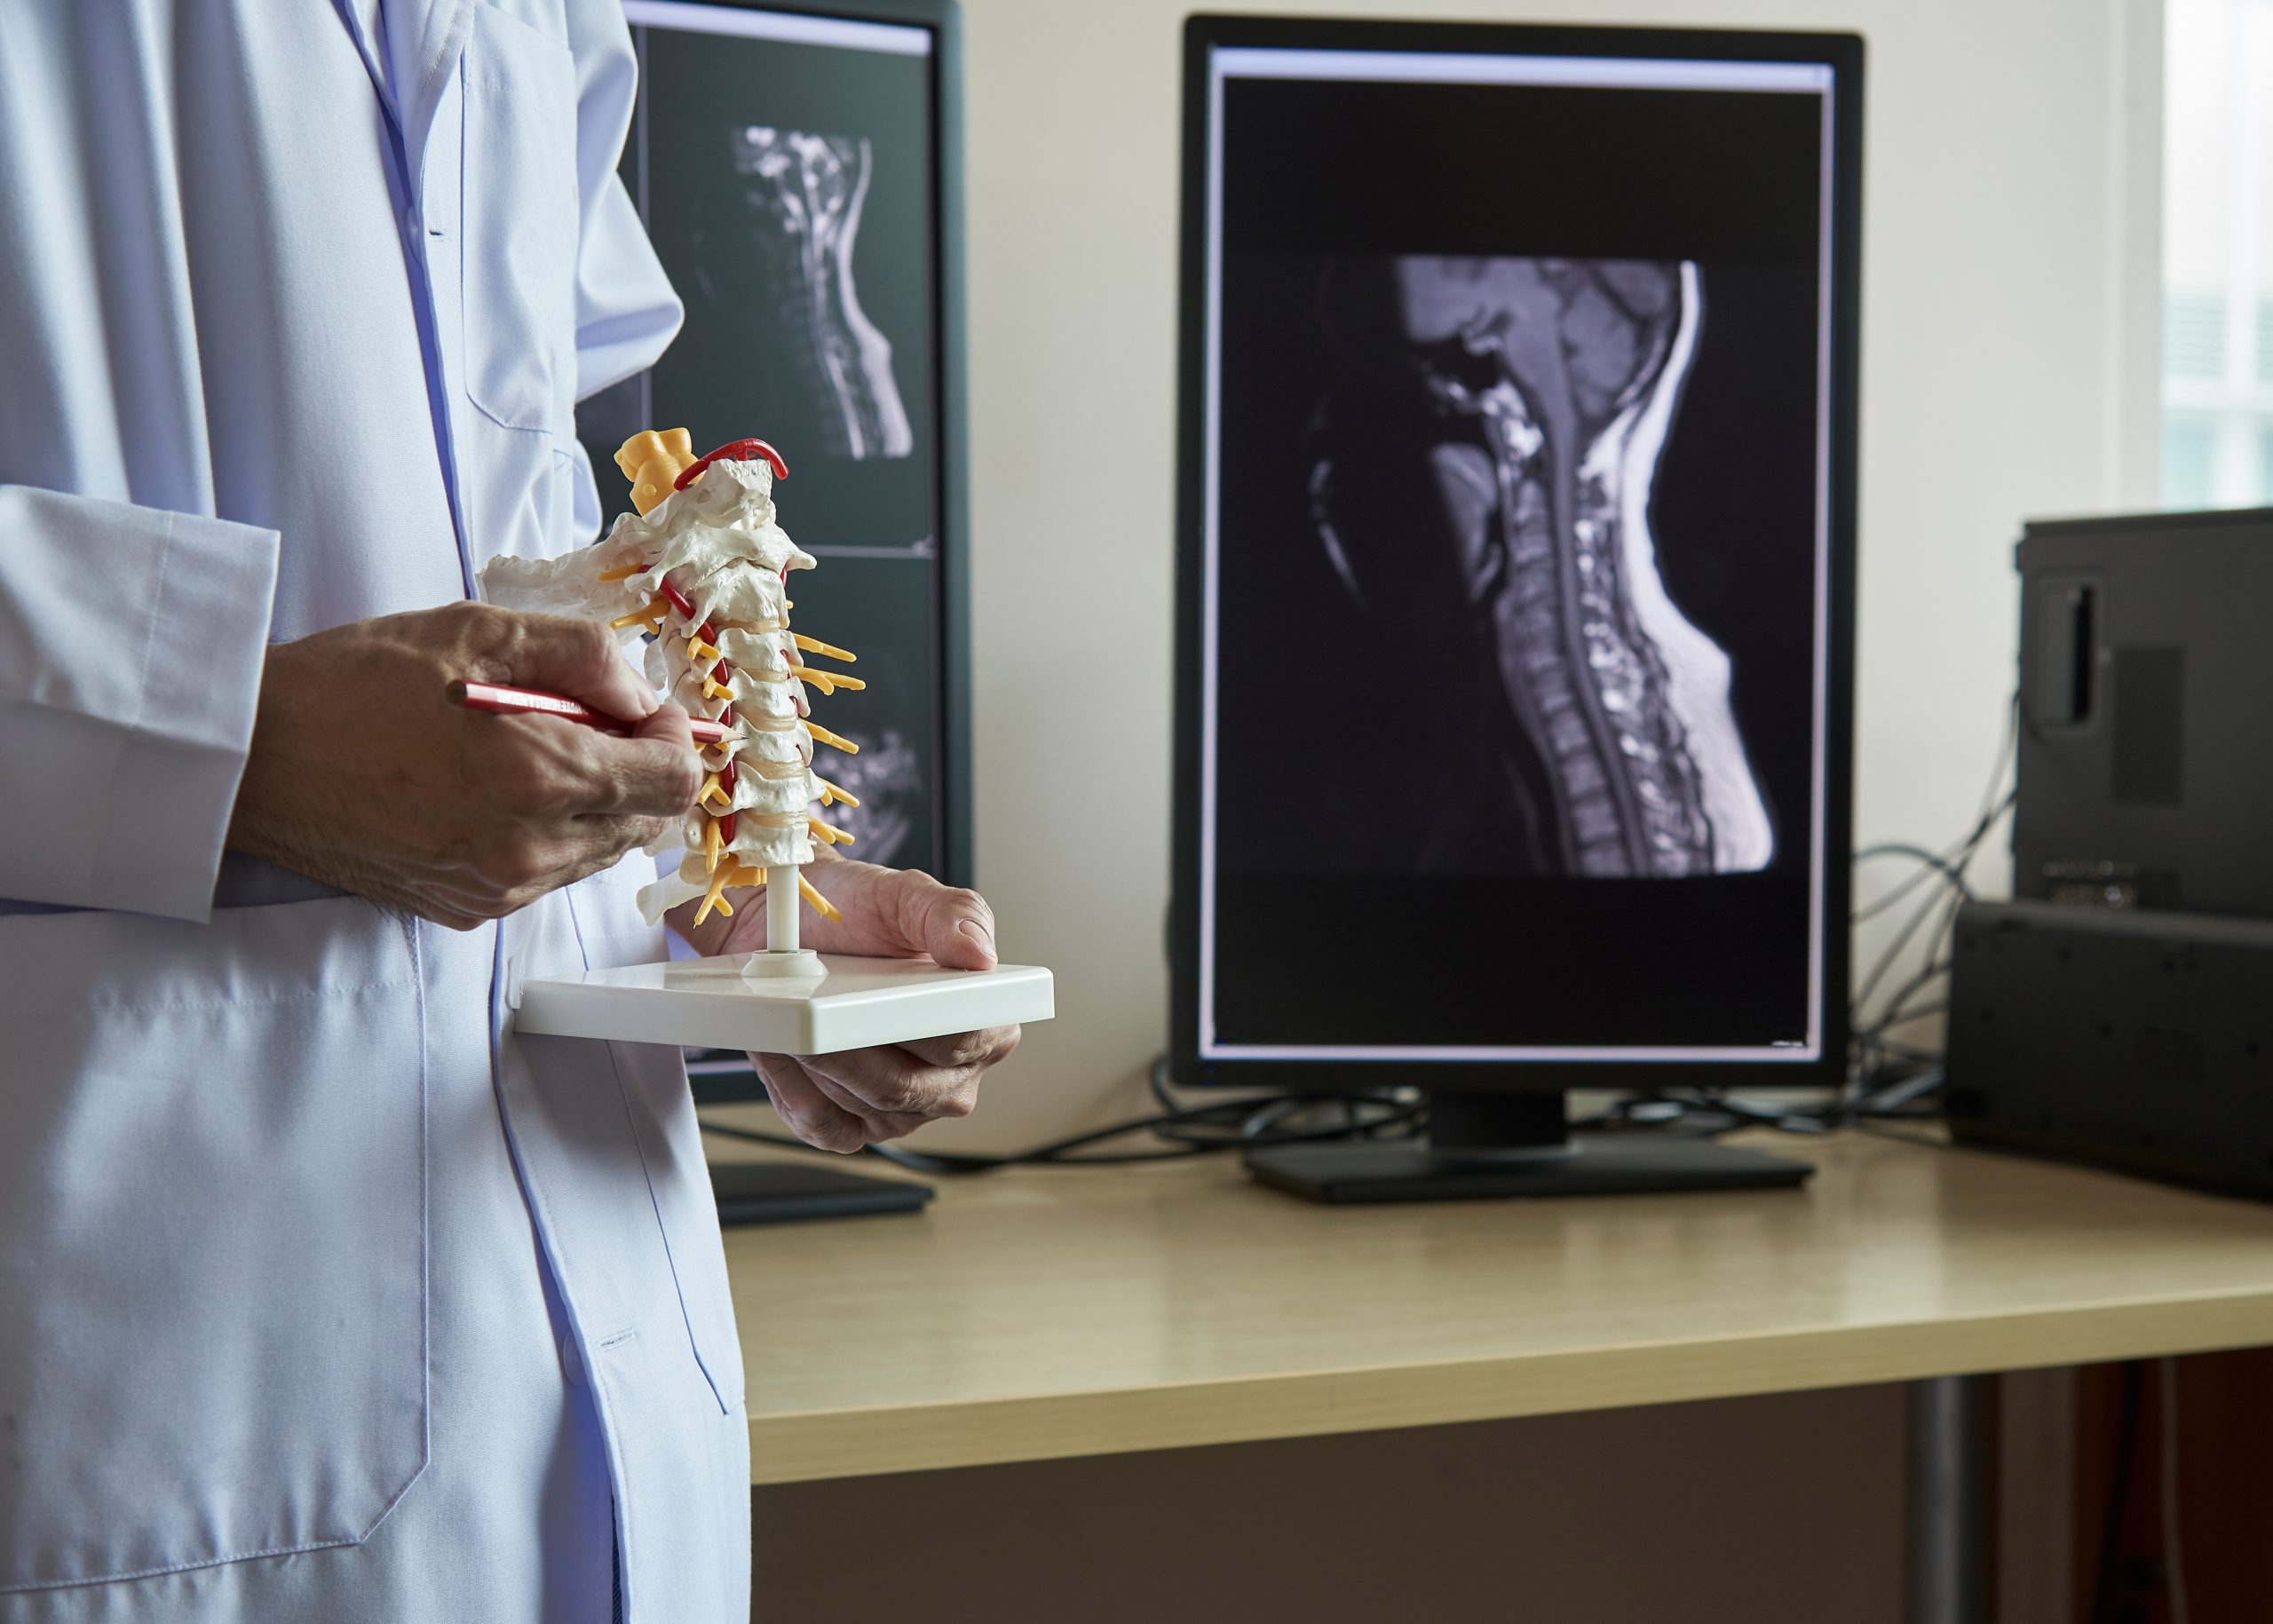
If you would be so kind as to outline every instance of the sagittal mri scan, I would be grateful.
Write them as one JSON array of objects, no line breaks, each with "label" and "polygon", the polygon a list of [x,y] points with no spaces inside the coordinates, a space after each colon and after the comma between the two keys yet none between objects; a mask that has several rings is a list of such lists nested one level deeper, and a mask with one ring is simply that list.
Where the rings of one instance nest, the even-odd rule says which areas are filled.
[{"label": "sagittal mri scan", "polygon": [[[1430,633],[1399,612],[1400,578],[1416,568],[1415,548],[1451,549],[1420,567],[1451,572],[1486,651],[1473,676],[1497,684],[1499,702],[1475,710],[1483,735],[1465,741],[1509,812],[1499,837],[1521,842],[1525,869],[1580,877],[1669,878],[1758,871],[1774,857],[1774,832],[1730,703],[1731,659],[1672,601],[1661,577],[1651,519],[1651,490],[1707,314],[1699,268],[1690,262],[1405,256],[1328,261],[1319,273],[1317,307],[1333,378],[1315,408],[1306,446],[1311,526],[1353,609],[1395,643]],[[1409,488],[1382,491],[1373,477],[1382,446],[1401,448]],[[1439,844],[1475,840],[1473,828],[1437,831]],[[1441,808],[1456,823],[1472,812]]]},{"label": "sagittal mri scan", "polygon": [[821,451],[855,460],[907,457],[915,445],[910,422],[893,372],[891,345],[862,310],[854,275],[855,252],[875,157],[869,139],[751,124],[733,131],[733,169],[742,182],[741,233],[769,296],[767,308],[792,340],[788,350],[810,400]]}]

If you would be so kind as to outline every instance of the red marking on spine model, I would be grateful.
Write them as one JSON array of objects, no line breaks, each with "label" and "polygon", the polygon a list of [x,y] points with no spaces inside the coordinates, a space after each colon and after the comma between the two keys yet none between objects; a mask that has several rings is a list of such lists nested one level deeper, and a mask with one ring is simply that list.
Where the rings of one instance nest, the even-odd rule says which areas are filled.
[{"label": "red marking on spine model", "polygon": [[777,479],[786,480],[789,474],[785,462],[776,450],[761,439],[745,439],[726,444],[708,454],[680,472],[674,481],[674,489],[684,490],[713,463],[719,460],[748,460],[761,457],[770,464]]}]

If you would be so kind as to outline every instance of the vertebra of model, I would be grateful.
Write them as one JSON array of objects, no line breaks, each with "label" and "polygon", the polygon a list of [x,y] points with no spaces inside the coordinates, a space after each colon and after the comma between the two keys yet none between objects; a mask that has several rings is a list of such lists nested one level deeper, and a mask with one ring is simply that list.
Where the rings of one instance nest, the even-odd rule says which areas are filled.
[{"label": "vertebra of model", "polygon": [[700,748],[706,776],[695,808],[652,852],[685,848],[677,866],[639,893],[639,906],[652,923],[670,907],[701,898],[698,924],[713,910],[733,913],[725,891],[795,875],[795,887],[769,887],[769,948],[794,950],[796,895],[834,920],[837,914],[797,871],[813,859],[812,842],[847,843],[851,838],[811,814],[812,804],[859,804],[812,770],[817,743],[854,752],[859,748],[811,720],[807,690],[863,689],[859,680],[806,665],[806,654],[851,661],[853,654],[789,630],[788,572],[816,566],[776,523],[772,488],[787,467],[764,441],[741,440],[697,460],[684,429],[637,434],[617,452],[616,463],[632,480],[635,513],[621,516],[605,541],[552,561],[495,558],[481,572],[486,597],[506,606],[606,617],[614,630],[646,637],[645,673],[666,699],[735,730],[721,744]]},{"label": "vertebra of model", "polygon": [[773,285],[773,318],[802,336],[796,356],[822,410],[819,422],[826,451],[855,459],[906,457],[914,448],[912,429],[892,371],[891,343],[864,313],[854,282],[854,255],[873,163],[870,141],[753,124],[737,132],[736,170],[753,178],[749,199],[772,227],[758,234]]},{"label": "vertebra of model", "polygon": [[[1671,601],[1659,570],[1649,510],[1657,467],[1695,350],[1703,303],[1693,263],[1406,256],[1392,261],[1395,343],[1435,421],[1428,459],[1476,598],[1495,627],[1499,671],[1512,708],[1546,768],[1564,864],[1583,876],[1665,877],[1758,870],[1773,857],[1773,831],[1730,704],[1730,659]],[[1337,570],[1352,581],[1336,525],[1334,468],[1321,461],[1312,476],[1313,516]]]}]

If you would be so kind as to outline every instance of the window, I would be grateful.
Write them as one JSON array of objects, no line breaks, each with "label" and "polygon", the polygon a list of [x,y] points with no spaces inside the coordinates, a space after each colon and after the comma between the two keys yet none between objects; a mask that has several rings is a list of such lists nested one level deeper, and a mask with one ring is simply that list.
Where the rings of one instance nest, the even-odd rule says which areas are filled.
[{"label": "window", "polygon": [[2273,0],[2166,0],[2163,286],[2163,501],[2174,508],[2273,504]]}]

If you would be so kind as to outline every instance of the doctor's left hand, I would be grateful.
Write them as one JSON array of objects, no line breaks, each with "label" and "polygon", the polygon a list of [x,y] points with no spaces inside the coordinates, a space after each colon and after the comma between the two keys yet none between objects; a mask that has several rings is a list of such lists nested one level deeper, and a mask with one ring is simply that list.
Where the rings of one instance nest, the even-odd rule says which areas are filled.
[{"label": "doctor's left hand", "polygon": [[[820,1149],[843,1153],[905,1136],[930,1121],[970,1114],[984,1073],[1011,1053],[1020,1038],[1016,1026],[809,1058],[752,1054],[751,1059],[785,1124],[799,1137]],[[948,968],[986,970],[995,964],[993,910],[975,891],[945,886],[927,875],[817,854],[804,874],[843,915],[840,923],[807,913],[801,931],[802,945],[821,951],[888,957],[929,957]],[[715,915],[701,927],[692,927],[693,903],[673,911],[669,922],[700,953],[719,955],[756,951],[765,946],[765,909],[738,904],[733,918]]]}]

